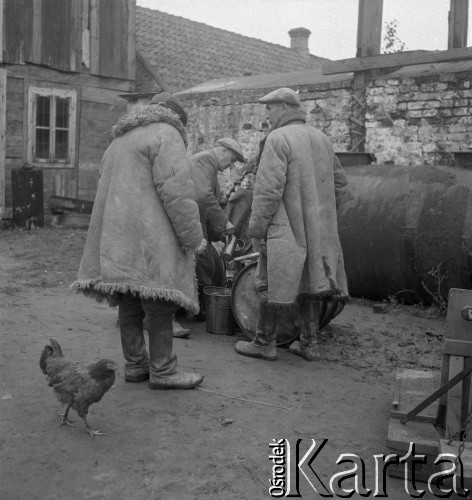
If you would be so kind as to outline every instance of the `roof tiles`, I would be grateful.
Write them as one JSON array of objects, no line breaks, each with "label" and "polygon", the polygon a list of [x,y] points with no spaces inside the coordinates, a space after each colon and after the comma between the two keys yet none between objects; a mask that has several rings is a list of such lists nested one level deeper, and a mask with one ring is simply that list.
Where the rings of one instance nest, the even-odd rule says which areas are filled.
[{"label": "roof tiles", "polygon": [[327,59],[300,53],[290,48],[245,36],[173,15],[142,7],[136,7],[136,48],[149,64],[155,68],[173,92],[179,91],[216,78],[233,77],[291,72],[311,69],[321,71],[321,63]]}]

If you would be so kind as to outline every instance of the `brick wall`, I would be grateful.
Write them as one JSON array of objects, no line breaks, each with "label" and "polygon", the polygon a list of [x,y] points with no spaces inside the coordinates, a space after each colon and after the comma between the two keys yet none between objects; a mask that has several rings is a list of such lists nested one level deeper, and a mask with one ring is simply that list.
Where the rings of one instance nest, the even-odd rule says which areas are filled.
[{"label": "brick wall", "polygon": [[472,103],[471,72],[463,72],[414,77],[379,79],[373,81],[367,91],[366,138],[366,149],[375,155],[378,163],[391,162],[402,165],[447,164],[452,162],[452,151],[472,151],[472,124],[471,109]]},{"label": "brick wall", "polygon": [[[472,73],[464,70],[464,65],[457,65],[463,71],[455,70],[454,64],[449,64],[446,72],[425,75],[424,66],[419,66],[414,75],[415,67],[392,72],[387,76],[379,76],[371,80],[366,92],[366,133],[365,150],[376,156],[376,163],[392,163],[409,166],[443,164],[452,163],[452,151],[472,151]],[[193,94],[183,94],[179,96],[189,110],[189,152],[193,153],[212,146],[217,138],[231,136],[241,144],[247,157],[253,159],[257,156],[259,141],[267,131],[265,107],[257,103],[258,99],[274,88],[257,89]],[[308,123],[320,129],[330,137],[337,152],[348,151],[350,143],[351,79],[341,79],[335,82],[300,86],[295,84],[290,87],[299,90],[303,106],[307,113]],[[238,172],[231,172],[220,177],[225,189],[238,177]]]}]

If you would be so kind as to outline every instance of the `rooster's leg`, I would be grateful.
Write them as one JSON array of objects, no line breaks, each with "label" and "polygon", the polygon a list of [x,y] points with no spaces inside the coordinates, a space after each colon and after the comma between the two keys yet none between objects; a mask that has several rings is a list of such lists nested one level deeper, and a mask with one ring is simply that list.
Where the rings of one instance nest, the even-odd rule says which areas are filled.
[{"label": "rooster's leg", "polygon": [[89,426],[87,422],[85,415],[84,417],[82,417],[87,430],[87,432],[92,438],[95,436],[101,435],[105,436],[106,434],[99,430],[92,430]]},{"label": "rooster's leg", "polygon": [[70,409],[70,405],[68,405],[64,413],[59,415],[62,415],[61,426],[66,425],[73,427],[74,427],[73,420],[72,420],[68,418],[68,414]]}]

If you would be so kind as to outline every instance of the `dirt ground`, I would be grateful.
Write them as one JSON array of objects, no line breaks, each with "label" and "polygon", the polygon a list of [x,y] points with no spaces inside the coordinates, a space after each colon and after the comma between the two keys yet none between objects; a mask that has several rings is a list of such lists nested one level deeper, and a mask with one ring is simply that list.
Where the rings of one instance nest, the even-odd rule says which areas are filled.
[{"label": "dirt ground", "polygon": [[[50,228],[29,230],[0,230],[0,330],[1,346],[0,371],[0,499],[77,499],[254,500],[270,498],[268,490],[272,469],[269,445],[273,439],[288,438],[293,447],[297,439],[329,439],[313,466],[324,483],[341,468],[335,461],[341,453],[357,453],[367,464],[367,486],[373,488],[373,454],[387,453],[386,438],[396,367],[438,370],[445,319],[419,307],[391,307],[386,314],[375,314],[371,302],[354,299],[330,325],[321,340],[321,361],[309,363],[281,348],[278,362],[266,362],[236,355],[233,345],[244,336],[240,331],[231,337],[206,333],[205,323],[183,321],[193,332],[189,339],[173,341],[180,366],[206,375],[200,391],[150,391],[146,384],[125,383],[116,310],[71,292],[67,286],[75,279],[86,234],[84,230]],[[91,362],[101,357],[114,358],[120,366],[114,388],[89,410],[89,423],[108,435],[91,439],[79,418],[75,427],[60,427],[59,406],[38,366],[40,352],[50,337],[57,339],[68,357]],[[408,498],[401,480],[389,478],[387,488],[390,499]],[[303,498],[318,498],[302,476],[300,488]]]}]

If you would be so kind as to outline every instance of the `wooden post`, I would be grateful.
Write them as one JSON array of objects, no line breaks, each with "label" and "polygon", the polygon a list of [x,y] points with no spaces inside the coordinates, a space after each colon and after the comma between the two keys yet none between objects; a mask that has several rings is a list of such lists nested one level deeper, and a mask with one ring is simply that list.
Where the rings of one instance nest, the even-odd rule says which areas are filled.
[{"label": "wooden post", "polygon": [[5,151],[6,129],[6,102],[7,80],[7,68],[0,68],[0,220],[5,204],[5,184],[6,156]]},{"label": "wooden post", "polygon": [[468,0],[450,0],[450,5],[448,31],[448,49],[467,47],[468,17]]},{"label": "wooden post", "polygon": [[129,0],[128,5],[128,16],[129,14],[128,23],[128,79],[135,81],[136,76],[136,46],[135,42],[136,38],[136,0]]},{"label": "wooden post", "polygon": [[4,41],[3,39],[5,35],[4,18],[4,0],[0,0],[0,52],[0,62],[3,62],[3,57]]},{"label": "wooden post", "polygon": [[365,57],[379,54],[381,47],[382,22],[383,0],[359,0],[358,19],[357,44],[357,52],[356,57]]},{"label": "wooden post", "polygon": [[[383,0],[359,0],[358,13],[357,48],[356,57],[360,58],[379,54],[381,46],[382,20]],[[366,90],[369,80],[369,71],[354,72],[352,91],[352,98],[350,122],[350,152],[365,152],[365,139],[366,133],[365,126]]]}]

